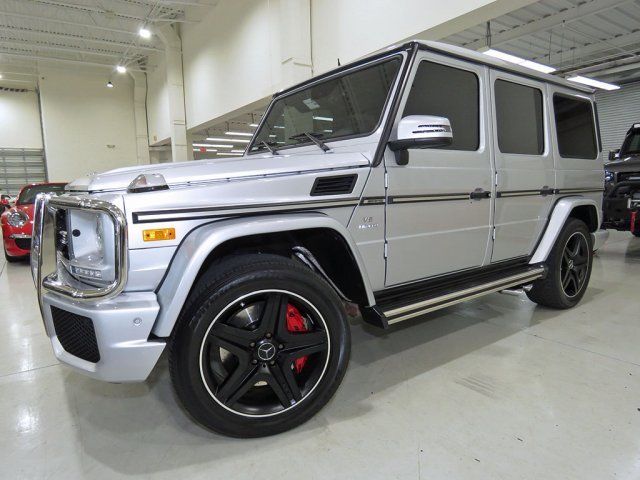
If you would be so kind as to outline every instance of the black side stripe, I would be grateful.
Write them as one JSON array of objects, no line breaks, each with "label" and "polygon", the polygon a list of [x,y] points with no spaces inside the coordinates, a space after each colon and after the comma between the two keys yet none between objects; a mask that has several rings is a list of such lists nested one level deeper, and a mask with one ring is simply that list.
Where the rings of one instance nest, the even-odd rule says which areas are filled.
[{"label": "black side stripe", "polygon": [[283,203],[242,205],[207,207],[202,207],[186,209],[162,210],[151,211],[133,212],[132,217],[134,224],[205,219],[266,214],[309,210],[314,208],[319,209],[336,208],[356,206],[358,202],[358,198],[347,198],[338,200],[316,200],[300,202],[289,202]]}]

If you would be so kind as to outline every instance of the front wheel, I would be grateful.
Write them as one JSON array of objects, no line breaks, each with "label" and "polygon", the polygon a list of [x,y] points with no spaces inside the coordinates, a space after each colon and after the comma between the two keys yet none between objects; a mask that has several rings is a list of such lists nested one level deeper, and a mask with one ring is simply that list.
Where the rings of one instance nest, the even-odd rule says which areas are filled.
[{"label": "front wheel", "polygon": [[255,437],[275,434],[292,428],[306,421],[326,404],[339,386],[347,367],[350,347],[349,329],[342,304],[335,292],[323,279],[293,260],[273,255],[244,255],[215,264],[199,280],[188,300],[171,344],[169,361],[172,381],[178,396],[186,409],[199,423],[218,432],[235,437]]},{"label": "front wheel", "polygon": [[545,278],[536,281],[527,293],[529,299],[541,305],[553,308],[566,309],[575,306],[582,298],[588,285],[591,273],[593,257],[593,248],[591,235],[585,223],[577,218],[569,218],[566,223],[547,259],[548,272]]}]

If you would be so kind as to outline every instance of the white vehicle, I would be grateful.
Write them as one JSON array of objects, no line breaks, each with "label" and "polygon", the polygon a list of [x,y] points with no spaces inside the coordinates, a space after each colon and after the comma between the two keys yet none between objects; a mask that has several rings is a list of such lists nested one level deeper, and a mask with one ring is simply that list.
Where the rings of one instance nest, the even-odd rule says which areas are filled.
[{"label": "white vehicle", "polygon": [[274,434],[301,424],[324,406],[338,388],[348,364],[350,344],[345,302],[358,304],[364,320],[382,328],[483,294],[528,285],[527,296],[538,304],[566,309],[580,302],[590,279],[593,249],[603,240],[600,233],[603,174],[593,92],[588,88],[463,49],[437,43],[415,41],[340,68],[276,94],[243,157],[119,169],[70,182],[65,196],[40,198],[37,204],[32,265],[47,333],[59,360],[94,378],[114,382],[144,381],[168,346],[171,377],[180,401],[199,423],[224,434],[246,437]]}]

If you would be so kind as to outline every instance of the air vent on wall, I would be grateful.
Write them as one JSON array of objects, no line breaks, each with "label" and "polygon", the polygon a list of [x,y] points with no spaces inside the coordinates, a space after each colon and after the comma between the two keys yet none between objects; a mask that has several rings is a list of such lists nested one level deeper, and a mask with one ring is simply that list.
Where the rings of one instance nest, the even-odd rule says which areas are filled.
[{"label": "air vent on wall", "polygon": [[348,194],[353,191],[358,176],[354,174],[352,175],[345,175],[325,177],[316,178],[310,194],[312,196],[333,195]]}]

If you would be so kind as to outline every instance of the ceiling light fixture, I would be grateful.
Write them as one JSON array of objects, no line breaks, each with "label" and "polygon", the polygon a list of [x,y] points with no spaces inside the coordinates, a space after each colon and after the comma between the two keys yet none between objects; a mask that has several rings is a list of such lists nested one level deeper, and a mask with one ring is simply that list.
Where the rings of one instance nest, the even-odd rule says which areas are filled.
[{"label": "ceiling light fixture", "polygon": [[225,156],[243,156],[244,153],[234,153],[226,152],[222,154]]},{"label": "ceiling light fixture", "polygon": [[251,140],[245,139],[234,139],[230,138],[214,137],[207,137],[206,140],[209,141],[227,142],[240,143],[249,143],[250,141]]},{"label": "ceiling light fixture", "polygon": [[255,128],[257,128],[259,125],[255,123],[250,123],[249,126]]},{"label": "ceiling light fixture", "polygon": [[233,148],[233,145],[226,145],[214,144],[198,143],[194,143],[193,146],[196,147],[215,148]]},{"label": "ceiling light fixture", "polygon": [[244,150],[236,149],[231,150],[232,153],[244,153]]},{"label": "ceiling light fixture", "polygon": [[331,117],[315,116],[311,117],[315,120],[321,121],[325,121],[332,122],[333,120],[333,118]]},{"label": "ceiling light fixture", "polygon": [[245,136],[249,136],[249,137],[253,136],[253,133],[240,132],[228,131],[224,133],[226,134],[224,135],[230,135]]},{"label": "ceiling light fixture", "polygon": [[113,88],[114,86],[112,82],[110,81],[108,81],[106,85],[109,88]]},{"label": "ceiling light fixture", "polygon": [[541,72],[546,73],[551,73],[557,70],[553,67],[535,62],[513,55],[497,50],[492,49],[488,49],[482,52],[486,55],[496,58]]},{"label": "ceiling light fixture", "polygon": [[127,70],[126,66],[122,65],[117,65],[116,68],[117,72],[123,74],[124,72],[125,74]]},{"label": "ceiling light fixture", "polygon": [[151,36],[152,35],[150,30],[145,27],[141,27],[139,30],[139,36],[145,39],[149,39]]},{"label": "ceiling light fixture", "polygon": [[621,87],[617,85],[604,82],[593,79],[587,77],[579,76],[568,77],[567,81],[568,80],[574,82],[583,84],[597,88],[610,91],[620,89]]}]

